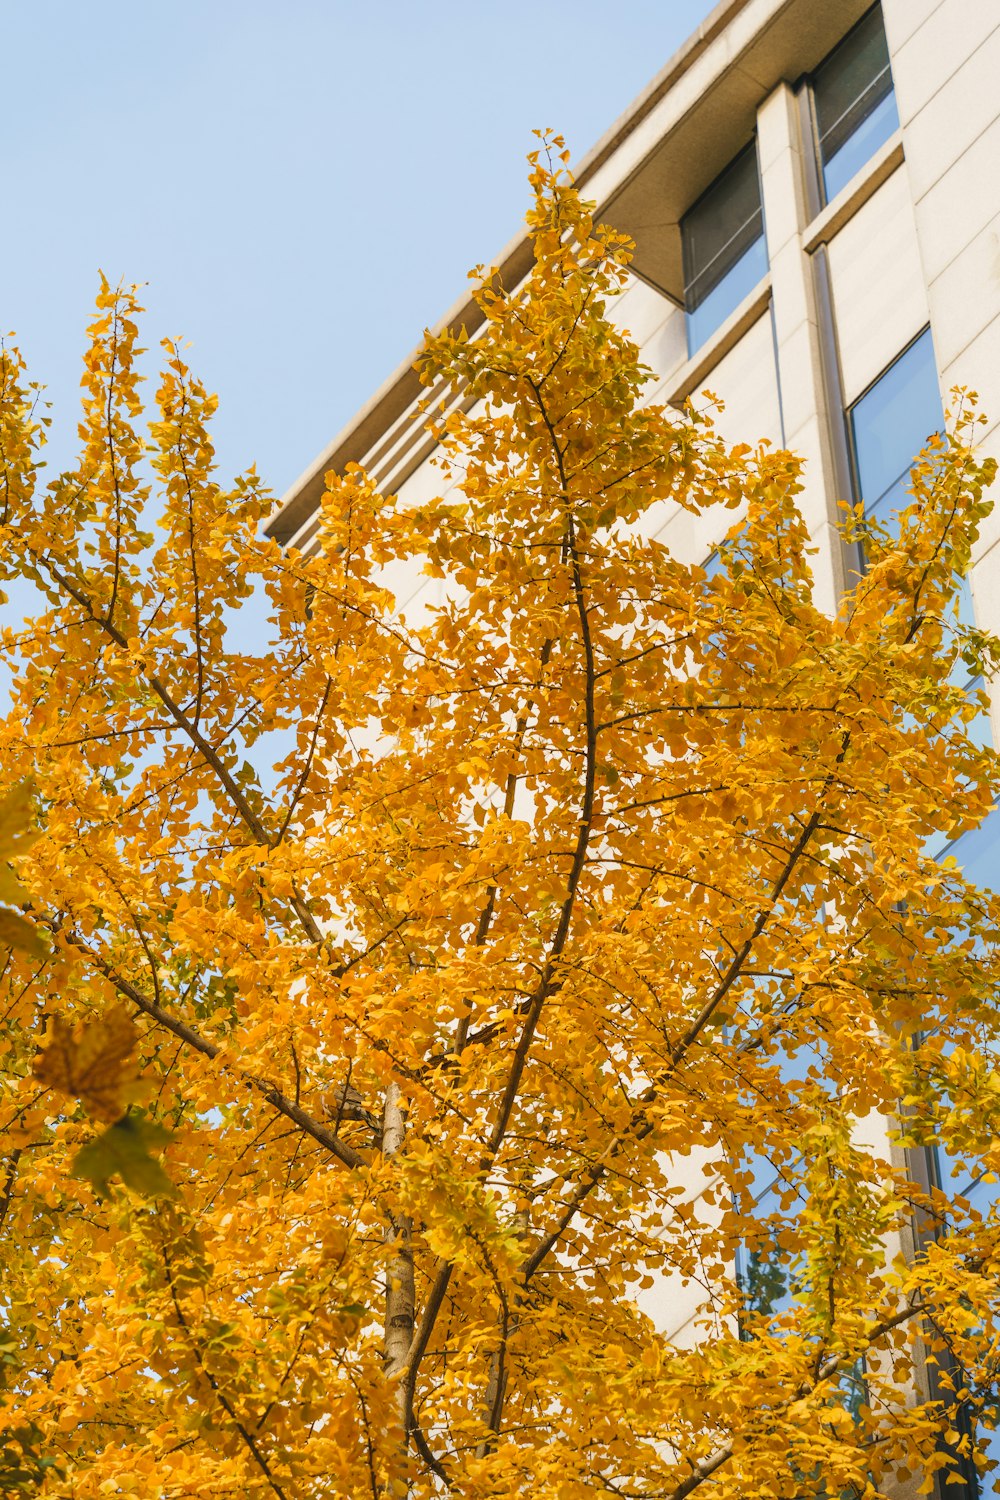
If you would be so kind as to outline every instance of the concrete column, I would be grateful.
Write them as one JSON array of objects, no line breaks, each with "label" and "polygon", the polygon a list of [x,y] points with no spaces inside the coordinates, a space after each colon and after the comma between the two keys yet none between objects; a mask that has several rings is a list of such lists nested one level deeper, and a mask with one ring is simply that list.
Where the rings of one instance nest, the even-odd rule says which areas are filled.
[{"label": "concrete column", "polygon": [[803,142],[799,99],[787,84],[782,84],[766,100],[757,115],[758,145],[766,233],[772,285],[772,316],[786,446],[806,461],[799,504],[819,553],[813,560],[819,602],[832,613],[843,590],[846,573],[844,551],[835,527],[838,500],[850,498],[843,437],[843,415],[830,317],[824,313],[822,290],[810,257],[803,251],[803,237],[810,215],[811,143]]}]

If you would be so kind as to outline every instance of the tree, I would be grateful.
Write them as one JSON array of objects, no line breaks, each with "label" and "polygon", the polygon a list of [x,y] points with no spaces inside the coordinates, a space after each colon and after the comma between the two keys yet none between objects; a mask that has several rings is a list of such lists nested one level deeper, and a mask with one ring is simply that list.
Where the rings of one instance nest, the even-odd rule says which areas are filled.
[{"label": "tree", "polygon": [[[38,1433],[51,1495],[351,1495],[875,1496],[913,1470],[927,1490],[989,1409],[999,1338],[1000,1222],[919,1176],[924,1146],[999,1170],[997,899],[927,852],[983,822],[1000,787],[1000,761],[968,733],[983,698],[956,683],[995,666],[997,643],[957,623],[955,602],[994,467],[975,458],[970,402],[914,469],[912,496],[891,529],[847,512],[844,534],[868,559],[832,619],[814,603],[796,459],[768,448],[727,450],[706,419],[645,401],[649,373],[607,309],[626,280],[630,246],[580,203],[557,141],[532,156],[534,270],[520,289],[481,279],[482,333],[430,336],[420,364],[449,491],[416,509],[382,496],[360,468],[328,476],[320,554],[283,553],[258,530],[269,501],[252,470],[226,490],[216,477],[207,425],[216,405],[170,343],[148,433],[142,437],[135,292],[102,285],[85,368],[80,464],[46,484],[38,466],[46,419],[14,349],[2,357],[3,573],[42,590],[40,613],[2,638],[13,679],[1,743],[4,781],[34,777],[38,839],[16,862],[46,954],[12,951],[5,965],[3,1313],[16,1359],[3,1400],[6,1430]],[[647,537],[643,520],[657,503],[743,508],[711,577]],[[685,1287],[701,1306],[696,1334],[673,1343],[647,1310]],[[386,579],[421,569],[442,581],[442,603],[405,617]],[[266,596],[274,642],[251,650],[240,611]],[[766,1213],[752,1200],[762,1160],[781,1181]]]}]

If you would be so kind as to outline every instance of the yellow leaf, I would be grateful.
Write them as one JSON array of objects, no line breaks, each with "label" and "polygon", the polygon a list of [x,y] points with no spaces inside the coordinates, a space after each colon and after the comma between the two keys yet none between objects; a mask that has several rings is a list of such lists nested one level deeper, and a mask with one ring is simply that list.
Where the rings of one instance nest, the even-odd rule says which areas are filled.
[{"label": "yellow leaf", "polygon": [[0,907],[0,948],[8,948],[20,950],[37,957],[43,957],[46,951],[45,943],[41,933],[31,922],[15,912]]},{"label": "yellow leaf", "polygon": [[[0,901],[15,904],[25,903],[29,898],[28,893],[10,866],[9,861],[25,852],[38,838],[38,832],[31,827],[33,784],[28,780],[22,780],[14,785],[0,801]],[[0,946],[28,952],[41,958],[45,952],[45,944],[41,934],[30,922],[16,913],[0,909]]]},{"label": "yellow leaf", "polygon": [[133,1056],[139,1038],[132,1018],[124,1005],[114,1006],[102,1019],[73,1026],[64,1016],[54,1016],[46,1046],[35,1061],[34,1076],[43,1085],[80,1100],[92,1118],[110,1124],[121,1119],[128,1103],[141,1096],[143,1089]]},{"label": "yellow leaf", "polygon": [[38,838],[38,832],[31,827],[33,784],[30,780],[22,780],[13,786],[0,801],[0,861],[7,862],[26,851]]}]

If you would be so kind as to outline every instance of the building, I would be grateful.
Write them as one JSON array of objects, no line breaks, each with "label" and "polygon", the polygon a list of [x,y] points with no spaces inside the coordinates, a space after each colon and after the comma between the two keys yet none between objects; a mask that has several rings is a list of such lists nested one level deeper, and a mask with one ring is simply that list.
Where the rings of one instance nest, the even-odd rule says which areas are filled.
[{"label": "building", "polygon": [[[633,333],[659,378],[653,396],[679,405],[708,387],[726,402],[718,425],[733,442],[768,437],[807,459],[802,509],[817,547],[815,576],[832,607],[849,564],[834,525],[840,498],[854,497],[875,513],[890,508],[903,489],[913,454],[941,423],[943,405],[956,385],[977,390],[990,421],[982,436],[984,450],[1000,458],[1000,91],[1000,4],[989,0],[759,0],[724,0],[581,164],[577,180],[605,218],[635,239],[634,278],[614,313]],[[416,499],[437,489],[430,442],[413,418],[419,387],[408,362],[370,400],[288,492],[269,529],[278,540],[309,548],[325,471],[353,460],[364,464],[384,488]],[[1000,634],[1000,506],[981,537],[971,570],[969,603],[979,624]],[[660,533],[686,562],[707,560],[731,518],[668,514]],[[989,885],[1000,879],[1000,828],[997,817],[954,850],[971,877]],[[658,1311],[667,1332],[681,1339],[693,1306],[667,1288]],[[499,260],[505,282],[516,282],[529,266],[530,245],[522,235]],[[444,319],[476,326],[476,308],[466,300]],[[965,1484],[968,1497],[984,1492],[970,1473]],[[411,602],[431,583],[414,579]]]}]

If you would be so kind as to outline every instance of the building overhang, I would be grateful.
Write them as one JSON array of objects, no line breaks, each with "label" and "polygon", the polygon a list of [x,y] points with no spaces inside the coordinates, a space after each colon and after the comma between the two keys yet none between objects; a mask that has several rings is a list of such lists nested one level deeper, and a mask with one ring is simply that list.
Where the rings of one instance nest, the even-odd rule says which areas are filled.
[{"label": "building overhang", "polygon": [[[635,239],[635,274],[677,303],[683,300],[680,218],[752,135],[759,106],[782,81],[792,84],[811,71],[870,6],[872,0],[723,0],[580,164],[575,178],[587,197],[596,200],[600,217]],[[326,473],[362,460],[411,407],[420,393],[413,352],[288,490],[267,525],[267,533],[283,545],[295,539],[319,505]],[[526,233],[519,234],[493,264],[504,285],[514,286],[531,270],[532,246]],[[483,321],[475,300],[467,295],[451,308],[437,327],[465,327],[471,334]]]}]

